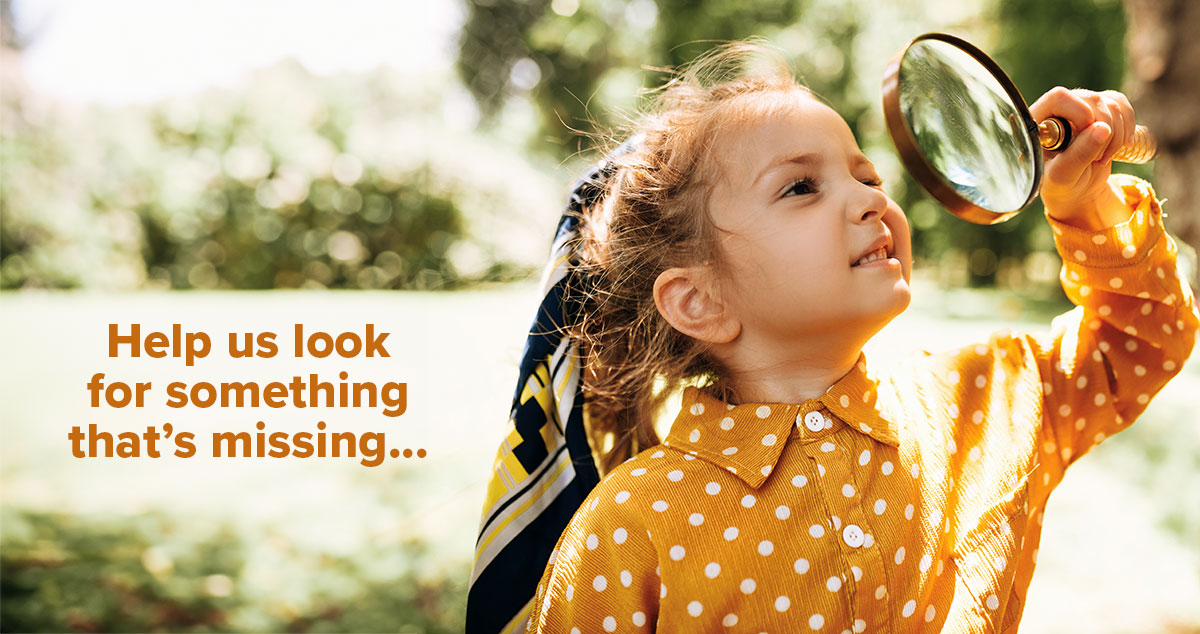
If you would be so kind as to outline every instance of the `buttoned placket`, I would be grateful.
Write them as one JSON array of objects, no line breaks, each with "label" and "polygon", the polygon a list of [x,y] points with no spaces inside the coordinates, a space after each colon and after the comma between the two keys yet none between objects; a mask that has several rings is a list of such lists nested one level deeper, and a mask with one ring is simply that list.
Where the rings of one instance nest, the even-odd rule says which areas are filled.
[{"label": "buttoned placket", "polygon": [[[803,403],[799,409],[794,437],[801,442],[803,451],[812,463],[813,480],[823,499],[824,505],[832,514],[827,521],[842,561],[841,577],[852,623],[866,622],[871,614],[892,614],[891,593],[887,590],[885,581],[887,577],[882,549],[874,540],[874,526],[864,508],[865,500],[861,482],[855,479],[854,457],[845,445],[837,441],[843,434],[858,434],[829,412],[820,401],[814,399]],[[873,631],[890,632],[890,622],[868,623]],[[851,496],[844,495],[843,486],[855,487]],[[862,572],[858,578],[853,572],[856,566]],[[882,595],[877,592],[880,587],[884,589]],[[862,631],[856,627],[850,631]]]}]

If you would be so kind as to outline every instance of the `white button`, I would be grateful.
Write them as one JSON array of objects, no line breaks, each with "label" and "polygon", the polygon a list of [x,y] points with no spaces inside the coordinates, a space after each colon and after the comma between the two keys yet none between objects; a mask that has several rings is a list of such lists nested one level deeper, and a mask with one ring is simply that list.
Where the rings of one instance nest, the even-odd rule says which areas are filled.
[{"label": "white button", "polygon": [[859,548],[864,544],[865,536],[861,528],[855,524],[849,524],[842,530],[842,535],[843,539],[847,545],[853,548]]},{"label": "white button", "polygon": [[825,427],[825,419],[818,411],[809,411],[804,417],[804,423],[808,430],[815,432],[822,431]]}]

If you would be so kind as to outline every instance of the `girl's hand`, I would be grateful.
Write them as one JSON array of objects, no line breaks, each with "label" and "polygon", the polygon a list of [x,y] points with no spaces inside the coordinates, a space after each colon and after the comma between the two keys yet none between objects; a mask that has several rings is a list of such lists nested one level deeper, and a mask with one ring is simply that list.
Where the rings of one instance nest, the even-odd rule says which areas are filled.
[{"label": "girl's hand", "polygon": [[1119,149],[1132,141],[1135,128],[1134,110],[1125,95],[1114,91],[1096,92],[1080,89],[1068,90],[1060,86],[1050,90],[1029,107],[1033,118],[1040,122],[1052,116],[1063,117],[1071,123],[1074,133],[1071,143],[1065,151],[1046,153],[1041,195],[1048,214],[1061,222],[1092,231],[1102,230],[1128,220],[1131,211],[1108,185],[1112,158]]}]

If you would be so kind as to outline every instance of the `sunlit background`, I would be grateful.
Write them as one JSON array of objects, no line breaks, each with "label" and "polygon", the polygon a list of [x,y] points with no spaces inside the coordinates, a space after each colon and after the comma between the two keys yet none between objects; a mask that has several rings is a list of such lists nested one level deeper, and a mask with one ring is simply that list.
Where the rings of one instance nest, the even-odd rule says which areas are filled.
[{"label": "sunlit background", "polygon": [[[879,83],[888,58],[916,33],[940,29],[964,36],[995,55],[1030,101],[1054,85],[1126,90],[1159,136],[1165,155],[1150,166],[1123,169],[1155,181],[1182,243],[1200,244],[1198,87],[1175,69],[1200,66],[1184,35],[1198,12],[1140,0],[909,0],[887,3],[864,0],[465,0],[461,2],[135,1],[3,1],[0,70],[0,430],[0,631],[461,631],[474,534],[494,451],[501,438],[525,330],[538,300],[536,282],[568,184],[596,156],[596,140],[611,137],[664,75],[652,69],[686,62],[718,40],[760,35],[786,50],[804,81],[838,108],[912,221],[918,268],[914,307],[873,341],[869,353],[879,360],[966,343],[999,328],[1041,328],[1068,306],[1058,287],[1058,260],[1039,206],[996,228],[968,225],[944,212],[907,179],[883,130]],[[1200,366],[1193,360],[1133,427],[1078,464],[1053,497],[1022,632],[1200,632],[1200,423],[1195,412]],[[297,372],[340,372],[409,382],[410,410],[397,421],[356,410],[275,413],[217,410],[171,413],[179,427],[235,429],[263,420],[302,427],[321,417],[342,428],[376,429],[429,452],[429,458],[364,467],[352,460],[75,460],[65,439],[70,426],[91,423],[119,432],[162,423],[165,411],[91,409],[83,385],[95,371],[147,380],[267,380]],[[213,332],[279,329],[298,321],[335,332],[373,323],[392,331],[393,361],[320,362],[211,360],[197,366],[105,357],[106,323],[183,324]]]}]

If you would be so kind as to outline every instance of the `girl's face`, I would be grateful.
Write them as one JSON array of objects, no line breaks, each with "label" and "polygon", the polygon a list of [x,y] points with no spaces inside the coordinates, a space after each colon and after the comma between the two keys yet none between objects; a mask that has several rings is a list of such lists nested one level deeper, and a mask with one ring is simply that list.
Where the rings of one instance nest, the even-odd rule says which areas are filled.
[{"label": "girl's face", "polygon": [[904,213],[883,190],[874,167],[861,152],[847,124],[836,112],[801,92],[748,98],[780,99],[765,114],[725,132],[713,148],[721,175],[710,196],[710,210],[726,266],[722,294],[744,329],[783,345],[804,336],[846,334],[860,337],[863,342],[906,308],[910,300],[911,247],[909,228]]}]

